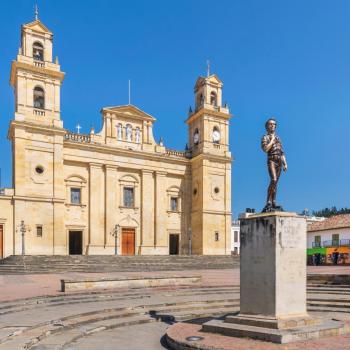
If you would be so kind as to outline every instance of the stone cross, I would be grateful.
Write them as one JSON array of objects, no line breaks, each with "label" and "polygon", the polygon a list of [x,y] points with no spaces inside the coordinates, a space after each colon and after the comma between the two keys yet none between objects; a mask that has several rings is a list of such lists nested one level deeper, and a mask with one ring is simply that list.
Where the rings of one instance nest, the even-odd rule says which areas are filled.
[{"label": "stone cross", "polygon": [[77,128],[77,133],[80,134],[80,132],[81,126],[78,124],[77,123],[76,130]]}]

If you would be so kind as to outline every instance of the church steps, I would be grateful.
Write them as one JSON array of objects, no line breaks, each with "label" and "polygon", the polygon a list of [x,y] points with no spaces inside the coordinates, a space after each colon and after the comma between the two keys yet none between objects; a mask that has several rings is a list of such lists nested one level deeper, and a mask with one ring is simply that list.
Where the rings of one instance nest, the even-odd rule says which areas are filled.
[{"label": "church steps", "polygon": [[81,256],[77,257],[67,256],[11,256],[0,261],[0,274],[44,273],[71,272],[87,272],[140,271],[190,270],[207,269],[226,269],[233,268],[239,265],[239,257],[225,256]]}]

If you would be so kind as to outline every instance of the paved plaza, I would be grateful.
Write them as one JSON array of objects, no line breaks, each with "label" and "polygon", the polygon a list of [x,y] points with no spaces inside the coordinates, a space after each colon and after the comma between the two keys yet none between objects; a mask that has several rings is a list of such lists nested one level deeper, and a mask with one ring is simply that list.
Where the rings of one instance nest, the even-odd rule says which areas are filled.
[{"label": "paved plaza", "polygon": [[[168,327],[176,323],[178,328],[173,330],[181,332],[181,322],[192,322],[191,335],[197,334],[201,323],[211,317],[219,317],[239,311],[239,269],[144,272],[102,273],[86,274],[82,273],[6,275],[0,276],[0,350],[25,349],[149,349],[165,349],[163,337]],[[145,276],[151,277],[172,276],[202,276],[202,282],[191,286],[171,286],[154,288],[124,289],[64,293],[60,292],[60,278],[80,278],[88,276],[98,277]],[[312,285],[308,284],[308,311],[313,315],[320,315],[350,322],[350,286],[342,286]],[[328,337],[304,343],[294,343],[282,345],[236,338],[231,338],[229,343],[221,335],[201,334],[207,341],[219,344],[224,349],[275,349],[294,350],[302,348],[306,350],[317,349],[350,349],[350,336]],[[308,273],[327,274],[349,274],[350,267],[308,267]]]}]

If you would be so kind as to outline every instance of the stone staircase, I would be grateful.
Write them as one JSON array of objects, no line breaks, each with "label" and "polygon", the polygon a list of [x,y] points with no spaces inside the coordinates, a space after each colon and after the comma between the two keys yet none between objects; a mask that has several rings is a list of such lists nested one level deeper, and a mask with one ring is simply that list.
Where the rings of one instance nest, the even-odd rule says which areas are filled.
[{"label": "stone staircase", "polygon": [[191,256],[100,256],[96,255],[92,256],[77,255],[73,256],[53,255],[55,256],[11,256],[0,261],[0,274],[20,274],[51,273],[74,272],[114,272],[133,271],[137,272],[150,271],[177,271],[188,270],[211,269],[226,269],[237,268],[239,265],[239,256],[199,256],[195,255]]}]

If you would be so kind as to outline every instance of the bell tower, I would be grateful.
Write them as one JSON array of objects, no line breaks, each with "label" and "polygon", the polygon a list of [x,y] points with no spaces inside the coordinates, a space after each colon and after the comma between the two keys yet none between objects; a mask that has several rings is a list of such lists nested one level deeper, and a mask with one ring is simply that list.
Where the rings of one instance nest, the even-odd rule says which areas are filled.
[{"label": "bell tower", "polygon": [[186,122],[188,126],[189,146],[192,156],[191,160],[192,178],[192,207],[191,218],[192,240],[192,254],[219,255],[230,254],[231,208],[231,154],[229,148],[229,122],[231,115],[227,106],[222,104],[222,81],[214,74],[206,77],[199,77],[194,87],[195,101],[195,110],[190,112]]},{"label": "bell tower", "polygon": [[[53,34],[38,18],[36,13],[36,19],[32,22],[21,26],[21,43],[16,60],[12,62],[11,68],[10,83],[14,90],[15,111],[13,120],[11,120],[8,136],[12,143],[12,155],[14,198],[14,227],[18,227],[22,220],[32,229],[40,225],[51,243],[41,247],[43,252],[50,254],[66,254],[66,238],[63,218],[65,214],[65,195],[63,161],[63,142],[66,131],[63,127],[60,112],[60,89],[64,76],[57,59],[53,63],[52,54],[52,46]],[[14,254],[21,254],[21,238],[17,231],[14,231]],[[35,253],[35,246],[26,245],[26,254]]]},{"label": "bell tower", "polygon": [[64,127],[60,117],[60,88],[65,74],[60,69],[57,57],[53,63],[52,51],[53,47],[53,33],[39,20],[36,12],[36,19],[32,22],[21,26],[21,45],[18,51],[17,59],[12,62],[10,80],[10,84],[14,88],[15,102],[15,120],[20,121],[26,121],[43,125],[51,125],[57,127]]}]

